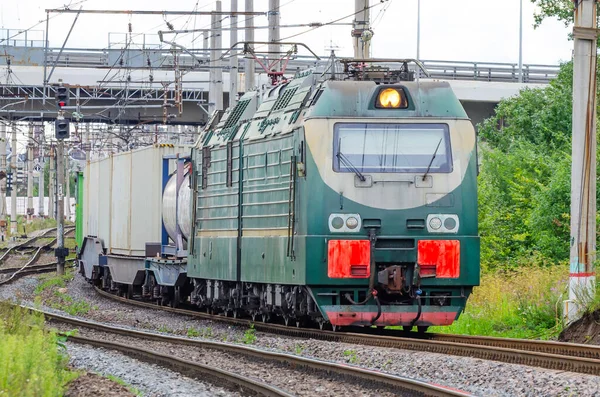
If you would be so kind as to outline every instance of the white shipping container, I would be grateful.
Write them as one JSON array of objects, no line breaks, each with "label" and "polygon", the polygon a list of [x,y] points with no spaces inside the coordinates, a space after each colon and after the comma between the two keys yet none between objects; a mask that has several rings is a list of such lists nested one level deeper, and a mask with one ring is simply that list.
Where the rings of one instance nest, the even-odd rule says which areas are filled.
[{"label": "white shipping container", "polygon": [[[108,254],[135,256],[144,256],[146,242],[161,242],[162,211],[163,157],[169,155],[189,156],[192,147],[186,146],[163,147],[159,145],[142,148],[134,151],[115,154],[103,159],[91,161],[85,169],[84,206],[83,212],[84,220],[84,236],[92,235],[102,239]],[[175,161],[169,161],[169,174],[175,170]]]}]

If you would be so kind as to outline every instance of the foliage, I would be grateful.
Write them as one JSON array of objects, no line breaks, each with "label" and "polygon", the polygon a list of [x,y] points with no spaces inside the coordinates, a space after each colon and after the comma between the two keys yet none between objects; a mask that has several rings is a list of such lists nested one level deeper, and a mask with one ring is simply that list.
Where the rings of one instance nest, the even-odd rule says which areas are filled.
[{"label": "foliage", "polygon": [[253,344],[256,342],[257,338],[255,334],[255,331],[254,324],[250,324],[250,328],[245,331],[243,338],[243,343],[248,344]]},{"label": "foliage", "polygon": [[193,328],[189,328],[187,331],[187,336],[190,337],[198,337],[202,334],[199,331]]},{"label": "foliage", "polygon": [[482,246],[481,256],[484,269],[491,269],[522,266],[526,264],[550,265],[567,262],[569,254],[571,143],[572,99],[572,62],[562,65],[558,77],[545,89],[524,89],[519,95],[499,102],[495,115],[479,125],[480,148],[483,161],[479,178],[479,217]]},{"label": "foliage", "polygon": [[530,1],[538,7],[538,11],[534,15],[534,27],[539,27],[545,18],[555,18],[564,23],[567,28],[574,22],[574,5],[573,0],[532,0]]},{"label": "foliage", "polygon": [[29,397],[48,396],[62,396],[67,383],[77,377],[76,373],[67,370],[66,365],[69,359],[60,352],[56,333],[44,330],[44,317],[20,308],[12,308],[3,303],[0,307],[0,395]]},{"label": "foliage", "polygon": [[429,331],[434,332],[521,338],[538,338],[547,339],[557,335],[562,329],[561,314],[563,294],[567,285],[568,267],[552,267],[542,268],[535,266],[531,266],[504,272],[490,272],[483,275],[480,287],[476,287],[470,297],[465,311],[458,320],[451,327],[432,327]]},{"label": "foliage", "polygon": [[354,350],[345,350],[343,353],[344,357],[346,357],[348,358],[348,362],[352,364],[357,364],[359,361],[357,354],[358,353]]}]

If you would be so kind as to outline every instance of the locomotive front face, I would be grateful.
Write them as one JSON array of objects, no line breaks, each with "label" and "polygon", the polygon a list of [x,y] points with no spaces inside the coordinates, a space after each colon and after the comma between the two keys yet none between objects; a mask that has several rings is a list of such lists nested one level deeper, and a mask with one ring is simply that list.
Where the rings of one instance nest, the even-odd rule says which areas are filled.
[{"label": "locomotive front face", "polygon": [[[321,108],[330,107],[328,116],[317,108],[305,122],[307,185],[313,193],[307,209],[307,243],[307,281],[322,311],[333,325],[449,325],[458,317],[473,286],[479,284],[479,239],[477,235],[477,217],[475,132],[448,86],[416,84],[390,87],[372,85],[367,91],[358,81],[356,84],[335,85],[323,93]],[[346,117],[352,111],[356,116]]]}]

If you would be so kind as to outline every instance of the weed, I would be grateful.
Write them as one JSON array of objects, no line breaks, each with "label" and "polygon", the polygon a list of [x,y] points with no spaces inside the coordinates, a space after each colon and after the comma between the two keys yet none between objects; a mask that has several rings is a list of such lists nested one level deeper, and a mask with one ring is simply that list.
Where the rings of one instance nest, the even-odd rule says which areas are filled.
[{"label": "weed", "polygon": [[256,342],[257,338],[255,334],[255,331],[254,324],[250,324],[250,328],[244,332],[243,343],[248,344],[253,344]]},{"label": "weed", "polygon": [[388,369],[392,366],[390,365],[394,362],[390,359],[389,359],[383,364],[383,368],[387,370]]},{"label": "weed", "polygon": [[71,280],[73,276],[70,271],[66,271],[65,275],[61,276],[52,275],[50,276],[41,276],[39,279],[43,281],[35,287],[34,293],[37,295],[41,294],[45,291],[54,287],[59,288],[64,288],[67,282]]},{"label": "weed", "polygon": [[202,336],[205,338],[209,338],[213,336],[213,331],[211,327],[207,327],[202,330]]},{"label": "weed", "polygon": [[301,355],[304,349],[305,348],[301,345],[295,345],[295,354],[297,355]]},{"label": "weed", "polygon": [[342,353],[345,357],[349,357],[349,359],[348,361],[353,364],[357,364],[359,360],[357,354],[358,353],[354,350],[346,350]]},{"label": "weed", "polygon": [[157,330],[160,332],[165,333],[174,333],[174,331],[166,326],[165,325],[161,325]]},{"label": "weed", "polygon": [[45,330],[43,316],[21,308],[13,308],[5,304],[0,304],[0,395],[29,397],[40,396],[59,396],[63,394],[66,384],[77,377],[77,373],[67,370],[68,359],[58,348],[60,342],[56,332]]},{"label": "weed", "polygon": [[189,328],[187,331],[187,336],[190,337],[198,337],[202,334],[199,331],[193,328]]},{"label": "weed", "polygon": [[57,334],[57,345],[62,348],[66,350],[66,346],[65,343],[68,339],[68,337],[72,336],[77,335],[79,331],[76,329],[69,331],[65,331],[58,333]]},{"label": "weed", "polygon": [[125,380],[110,374],[106,376],[106,378],[126,388],[132,393],[139,397],[143,396],[143,394],[140,390],[124,381]]}]

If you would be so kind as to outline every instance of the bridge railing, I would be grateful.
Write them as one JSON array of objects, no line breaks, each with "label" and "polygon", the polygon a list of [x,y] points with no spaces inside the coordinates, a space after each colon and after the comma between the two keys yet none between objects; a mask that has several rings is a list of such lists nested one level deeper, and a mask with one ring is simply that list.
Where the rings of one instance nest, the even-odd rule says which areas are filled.
[{"label": "bridge railing", "polygon": [[[143,50],[137,49],[65,49],[59,58],[60,48],[49,48],[46,57],[46,64],[62,67],[99,68],[112,67],[117,68],[148,68],[149,63],[153,69],[172,69],[175,63],[172,52],[168,48]],[[499,63],[429,60],[423,60],[424,64],[430,73],[431,78],[449,80],[469,80],[493,82],[519,82],[519,69],[517,63]],[[13,58],[13,64],[23,64],[44,65],[44,48],[26,46],[16,47],[3,47],[7,51],[7,55]],[[557,76],[560,66],[556,65],[524,64],[523,69],[523,82],[545,84]],[[299,56],[288,63],[288,70],[292,73],[298,68],[314,67],[316,60],[312,58]],[[179,53],[178,58],[178,66],[185,69],[197,68],[199,63],[189,55]],[[200,50],[194,50],[197,59],[208,60],[207,54]],[[240,71],[244,70],[245,59],[240,56]],[[319,63],[323,64],[329,61],[323,57]],[[5,58],[0,58],[0,64],[6,63]],[[225,61],[223,66],[227,68],[229,62]],[[198,69],[203,70],[203,64]]]},{"label": "bridge railing", "polygon": [[[431,77],[436,79],[457,80],[470,80],[494,82],[519,82],[519,69],[518,64],[508,63],[466,62],[459,62],[432,60],[425,60],[423,63],[429,72]],[[552,79],[556,77],[560,69],[560,65],[548,65],[526,64],[523,67],[523,83],[547,83]],[[420,77],[424,77],[422,73]]]}]

